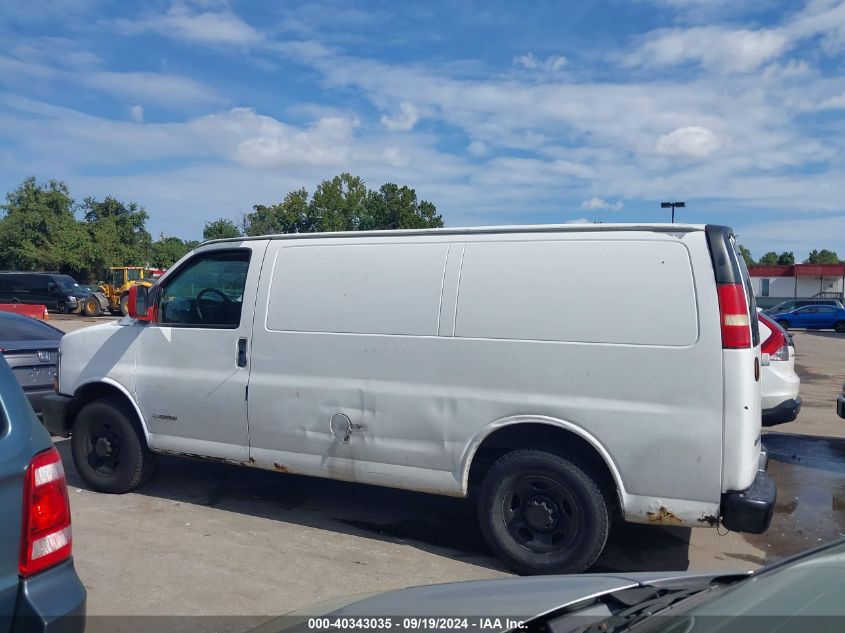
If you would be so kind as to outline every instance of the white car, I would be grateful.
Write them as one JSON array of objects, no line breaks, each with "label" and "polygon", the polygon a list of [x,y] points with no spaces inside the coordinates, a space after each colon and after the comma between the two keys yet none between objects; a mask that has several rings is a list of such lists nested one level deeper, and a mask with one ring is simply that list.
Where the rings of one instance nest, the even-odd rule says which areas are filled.
[{"label": "white car", "polygon": [[802,406],[802,401],[799,394],[800,378],[795,371],[795,351],[791,337],[784,329],[765,314],[757,313],[760,322],[761,348],[763,354],[768,354],[769,361],[768,366],[764,361],[762,372],[762,426],[772,426],[795,420]]}]

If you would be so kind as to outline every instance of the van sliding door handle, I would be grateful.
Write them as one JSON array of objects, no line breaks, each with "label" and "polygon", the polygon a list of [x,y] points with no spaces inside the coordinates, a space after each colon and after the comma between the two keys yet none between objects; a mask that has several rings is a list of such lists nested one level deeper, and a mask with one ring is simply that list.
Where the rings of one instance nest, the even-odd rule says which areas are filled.
[{"label": "van sliding door handle", "polygon": [[247,338],[239,338],[237,344],[237,367],[246,367],[247,363]]}]

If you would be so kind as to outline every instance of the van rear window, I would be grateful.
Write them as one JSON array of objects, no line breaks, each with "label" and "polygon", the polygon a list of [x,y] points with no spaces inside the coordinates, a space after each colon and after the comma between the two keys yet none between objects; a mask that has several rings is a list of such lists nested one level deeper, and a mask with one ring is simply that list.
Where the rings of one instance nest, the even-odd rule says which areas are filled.
[{"label": "van rear window", "polygon": [[655,241],[610,241],[562,240],[558,241],[484,242],[467,244],[461,274],[455,335],[459,337],[674,346],[686,346],[694,343],[698,335],[698,317],[691,265],[687,249],[678,243]]}]

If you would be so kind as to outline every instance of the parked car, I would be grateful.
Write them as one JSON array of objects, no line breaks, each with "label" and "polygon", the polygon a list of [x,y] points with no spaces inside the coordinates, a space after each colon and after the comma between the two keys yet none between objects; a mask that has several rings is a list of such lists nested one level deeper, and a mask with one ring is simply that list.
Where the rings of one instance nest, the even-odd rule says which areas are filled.
[{"label": "parked car", "polygon": [[59,347],[63,332],[43,321],[12,313],[0,312],[0,352],[5,358],[36,413],[40,415],[42,402],[45,395],[53,393],[53,381],[56,375]]},{"label": "parked car", "polygon": [[[131,491],[153,472],[156,453],[188,454],[268,469],[477,499],[482,531],[492,550],[519,573],[583,571],[603,550],[613,519],[657,525],[724,526],[734,531],[763,532],[769,525],[776,495],[761,448],[760,336],[749,276],[730,228],[676,225],[607,225],[423,230],[277,236],[206,242],[183,258],[149,289],[135,285],[130,291],[130,318],[81,330],[64,336],[58,390],[45,401],[45,421],[54,434],[71,435],[74,459],[81,476],[93,489],[115,493]],[[620,321],[618,304],[638,306]]]},{"label": "parked car", "polygon": [[45,631],[81,632],[84,628],[86,592],[75,570],[71,556],[72,550],[71,517],[66,483],[61,459],[47,432],[36,418],[7,363],[0,357],[0,518],[0,626],[11,633]]},{"label": "parked car", "polygon": [[779,631],[785,633],[840,630],[845,611],[840,580],[845,541],[840,540],[748,573],[726,572],[647,572],[494,579],[422,586],[333,600],[312,606],[266,622],[254,629],[253,633],[307,632],[317,629],[371,628],[375,629],[482,630],[498,633],[515,631],[565,633],[628,631],[681,631],[691,633],[719,631]]},{"label": "parked car", "polygon": [[85,293],[76,281],[71,276],[55,273],[0,272],[0,303],[43,304],[49,309],[61,313],[75,312],[79,309]]},{"label": "parked car", "polygon": [[845,309],[838,309],[832,306],[820,305],[809,305],[787,312],[774,313],[769,316],[785,329],[794,328],[819,329],[832,329],[838,332],[845,332]]},{"label": "parked car", "polygon": [[803,403],[799,394],[800,378],[794,370],[795,352],[788,332],[765,314],[758,314],[762,342],[761,351],[768,356],[768,363],[764,362],[761,375],[762,389],[762,426],[772,426],[792,421],[796,419]]},{"label": "parked car", "polygon": [[839,309],[845,308],[841,301],[828,299],[798,299],[785,301],[763,311],[768,315],[785,312],[789,312],[801,307],[813,305],[821,305],[830,306]]}]

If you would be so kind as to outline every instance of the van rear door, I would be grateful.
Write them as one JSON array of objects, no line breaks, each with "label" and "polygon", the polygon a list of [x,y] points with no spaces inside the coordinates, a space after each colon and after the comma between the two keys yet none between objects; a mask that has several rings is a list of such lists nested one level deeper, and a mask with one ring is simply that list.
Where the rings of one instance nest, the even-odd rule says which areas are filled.
[{"label": "van rear door", "polygon": [[760,338],[755,299],[748,271],[732,230],[728,227],[707,225],[706,232],[717,284],[720,309],[720,325],[722,332],[724,405],[723,466],[722,491],[746,490],[753,482],[759,465],[761,446],[760,442],[762,409],[761,402],[762,394],[760,378]]}]

